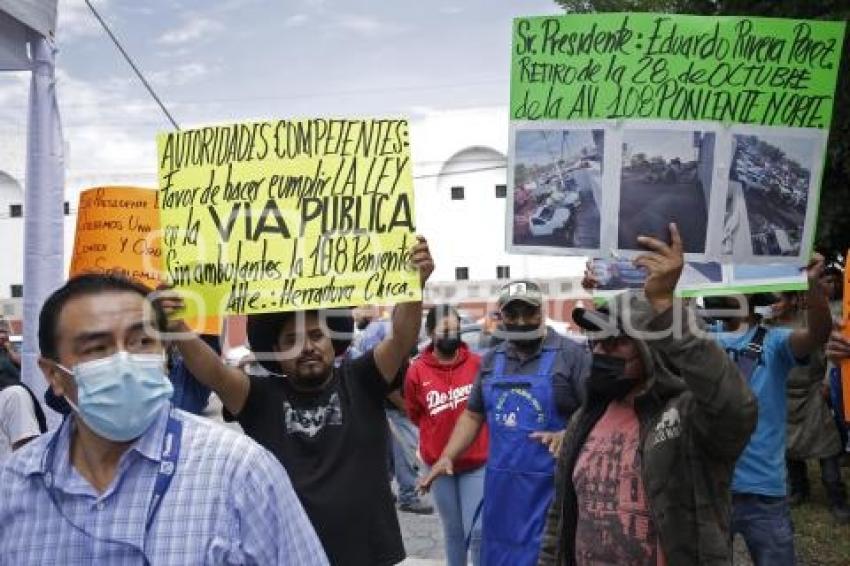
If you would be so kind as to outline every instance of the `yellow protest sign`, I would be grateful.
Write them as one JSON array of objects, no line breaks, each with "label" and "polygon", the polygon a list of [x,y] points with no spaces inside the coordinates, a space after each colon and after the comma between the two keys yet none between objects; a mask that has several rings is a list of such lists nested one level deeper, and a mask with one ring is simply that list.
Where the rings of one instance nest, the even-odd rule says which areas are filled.
[{"label": "yellow protest sign", "polygon": [[390,304],[421,299],[418,274],[410,265],[410,250],[415,242],[413,189],[407,121],[395,119],[348,120],[319,118],[221,125],[161,134],[157,137],[164,271],[185,296],[188,311],[242,314],[370,304]]},{"label": "yellow protest sign", "polygon": [[118,272],[153,289],[160,283],[161,251],[159,233],[159,212],[157,206],[157,190],[135,187],[98,187],[85,190],[80,194],[75,239],[70,268],[70,277],[87,272]]}]

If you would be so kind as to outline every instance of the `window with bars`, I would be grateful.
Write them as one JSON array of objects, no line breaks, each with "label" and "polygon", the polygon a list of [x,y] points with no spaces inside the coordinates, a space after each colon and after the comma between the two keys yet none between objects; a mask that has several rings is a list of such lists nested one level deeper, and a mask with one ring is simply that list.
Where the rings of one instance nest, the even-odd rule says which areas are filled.
[{"label": "window with bars", "polygon": [[510,266],[502,265],[496,267],[496,273],[497,279],[510,279]]},{"label": "window with bars", "polygon": [[10,293],[12,298],[23,298],[23,284],[11,284],[10,287]]},{"label": "window with bars", "polygon": [[461,280],[469,280],[469,272],[468,267],[457,267],[455,271],[456,275],[456,280],[460,281]]},{"label": "window with bars", "polygon": [[499,184],[495,185],[495,194],[496,198],[506,198],[507,192],[507,188],[505,184]]},{"label": "window with bars", "polygon": [[23,204],[11,204],[9,207],[9,213],[12,218],[22,217],[23,213]]},{"label": "window with bars", "polygon": [[464,200],[464,186],[452,186],[451,189],[451,200]]}]

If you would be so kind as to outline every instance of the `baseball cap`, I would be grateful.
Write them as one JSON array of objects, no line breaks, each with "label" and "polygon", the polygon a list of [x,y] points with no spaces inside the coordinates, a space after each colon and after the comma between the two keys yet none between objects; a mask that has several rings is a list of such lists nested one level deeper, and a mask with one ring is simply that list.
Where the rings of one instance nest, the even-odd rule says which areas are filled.
[{"label": "baseball cap", "polygon": [[498,306],[500,310],[510,303],[516,301],[522,301],[534,307],[541,307],[543,303],[543,296],[540,287],[532,281],[528,280],[518,280],[507,284],[500,289],[498,301]]}]

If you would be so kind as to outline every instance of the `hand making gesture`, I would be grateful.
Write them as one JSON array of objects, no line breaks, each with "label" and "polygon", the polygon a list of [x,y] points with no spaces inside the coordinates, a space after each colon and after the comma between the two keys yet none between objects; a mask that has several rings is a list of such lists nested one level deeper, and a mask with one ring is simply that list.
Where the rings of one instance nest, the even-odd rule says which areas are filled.
[{"label": "hand making gesture", "polygon": [[640,255],[634,260],[634,264],[647,270],[648,274],[644,284],[644,290],[646,297],[656,312],[662,312],[670,308],[673,303],[674,291],[684,266],[683,245],[676,223],[670,223],[669,227],[671,240],[670,245],[652,237],[640,236],[637,241],[650,251]]}]

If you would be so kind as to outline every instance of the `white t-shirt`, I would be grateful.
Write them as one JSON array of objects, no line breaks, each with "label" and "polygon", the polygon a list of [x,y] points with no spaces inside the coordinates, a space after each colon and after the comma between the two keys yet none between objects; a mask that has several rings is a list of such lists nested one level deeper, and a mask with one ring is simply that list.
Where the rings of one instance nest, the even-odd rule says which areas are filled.
[{"label": "white t-shirt", "polygon": [[12,385],[0,391],[0,462],[12,452],[12,445],[24,439],[39,435],[40,431],[33,405],[33,401],[26,389],[18,385]]}]

